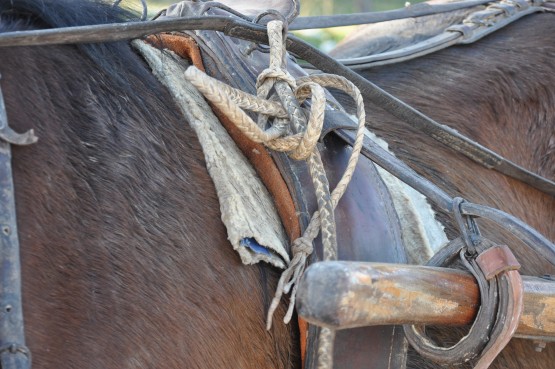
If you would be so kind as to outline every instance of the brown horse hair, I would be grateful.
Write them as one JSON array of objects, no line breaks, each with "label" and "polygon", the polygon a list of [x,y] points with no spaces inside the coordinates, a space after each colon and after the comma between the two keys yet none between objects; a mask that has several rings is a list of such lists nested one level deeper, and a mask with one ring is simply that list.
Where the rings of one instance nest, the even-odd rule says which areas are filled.
[{"label": "brown horse hair", "polygon": [[[173,104],[172,99],[126,42],[76,46],[18,47],[0,49],[1,82],[10,124],[18,132],[34,128],[40,141],[30,147],[13,147],[14,175],[22,264],[24,314],[27,343],[32,352],[35,368],[221,368],[225,367],[282,369],[299,367],[297,329],[279,322],[284,313],[282,305],[272,331],[265,331],[265,317],[269,302],[268,294],[276,285],[279,271],[269,266],[243,266],[227,241],[213,184],[208,176],[198,141]],[[4,31],[123,21],[136,16],[99,3],[70,0],[16,1],[2,0],[0,4],[0,28]]]}]

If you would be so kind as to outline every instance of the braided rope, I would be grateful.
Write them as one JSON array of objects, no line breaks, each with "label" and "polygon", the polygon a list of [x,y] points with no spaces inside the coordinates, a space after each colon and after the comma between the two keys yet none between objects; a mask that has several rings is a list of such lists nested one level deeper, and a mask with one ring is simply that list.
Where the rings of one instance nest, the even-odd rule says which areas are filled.
[{"label": "braided rope", "polygon": [[[283,322],[288,323],[292,317],[298,282],[304,271],[308,257],[313,251],[313,241],[321,231],[325,260],[332,260],[337,258],[337,247],[334,210],[345,191],[352,177],[362,146],[364,134],[365,113],[362,97],[357,87],[345,78],[336,75],[318,74],[294,79],[285,68],[285,49],[281,21],[272,21],[267,24],[270,48],[270,67],[261,72],[257,80],[257,96],[251,95],[224,84],[208,76],[193,66],[189,67],[184,76],[213,104],[221,110],[227,112],[229,119],[250,139],[276,151],[287,152],[290,157],[296,160],[307,160],[314,186],[318,204],[318,209],[313,215],[303,235],[294,241],[291,248],[293,256],[288,267],[282,274],[267,315],[267,329],[271,328],[273,314],[284,294],[291,293],[290,303]],[[330,194],[329,185],[316,144],[322,131],[326,102],[324,88],[332,87],[343,91],[352,97],[357,107],[358,129],[347,167],[335,189]],[[323,352],[318,368],[331,368],[331,348],[333,344],[334,331],[321,329],[319,352]],[[308,120],[300,106],[307,98],[312,98]],[[259,113],[258,122],[254,122],[242,109]],[[269,100],[269,95],[272,90],[276,91],[280,102]],[[270,128],[264,129],[272,116],[274,120]]]}]

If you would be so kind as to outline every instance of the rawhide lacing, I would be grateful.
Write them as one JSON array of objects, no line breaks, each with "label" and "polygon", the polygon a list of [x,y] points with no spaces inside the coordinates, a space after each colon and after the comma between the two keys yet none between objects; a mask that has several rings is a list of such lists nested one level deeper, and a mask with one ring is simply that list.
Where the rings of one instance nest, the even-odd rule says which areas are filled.
[{"label": "rawhide lacing", "polygon": [[[291,262],[280,278],[275,296],[269,309],[267,328],[271,327],[273,313],[277,307],[283,294],[291,292],[290,304],[284,322],[289,322],[293,312],[297,283],[303,273],[307,258],[312,252],[312,243],[321,230],[324,249],[324,259],[331,260],[336,258],[337,250],[333,211],[339,200],[345,191],[354,171],[363,142],[365,117],[365,113],[361,94],[356,86],[343,77],[325,74],[318,74],[295,79],[287,71],[284,65],[286,61],[283,25],[281,21],[274,20],[267,23],[270,48],[270,66],[260,74],[257,80],[257,97],[226,85],[208,76],[193,66],[187,69],[185,76],[211,103],[228,114],[228,118],[251,140],[262,143],[270,149],[288,153],[294,159],[308,161],[318,203],[318,210],[313,215],[303,235],[292,243],[293,258]],[[357,107],[358,129],[351,156],[344,174],[335,189],[329,194],[329,186],[316,145],[322,128],[326,101],[324,87],[331,87],[342,90],[355,100]],[[310,113],[308,119],[300,105],[304,103],[310,97]],[[242,109],[260,113],[257,124]],[[280,102],[269,96],[271,91],[275,91]],[[268,127],[268,117],[273,117],[273,124]]]},{"label": "rawhide lacing", "polygon": [[427,264],[431,266],[447,266],[452,264],[458,259],[472,274],[478,282],[481,305],[471,328],[461,340],[451,347],[438,347],[426,333],[424,326],[404,326],[406,338],[417,352],[423,356],[440,364],[453,365],[461,364],[478,357],[473,369],[487,369],[492,362],[507,344],[517,329],[523,305],[523,290],[522,281],[518,270],[520,266],[515,257],[507,246],[496,245],[480,235],[476,224],[472,218],[463,216],[460,207],[464,200],[456,197],[453,206],[455,219],[461,231],[461,237],[450,242],[436,254]]}]

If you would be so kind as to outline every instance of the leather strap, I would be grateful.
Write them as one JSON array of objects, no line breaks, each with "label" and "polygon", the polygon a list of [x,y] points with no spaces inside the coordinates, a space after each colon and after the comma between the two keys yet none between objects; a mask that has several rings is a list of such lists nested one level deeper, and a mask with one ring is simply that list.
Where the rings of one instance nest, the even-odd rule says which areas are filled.
[{"label": "leather strap", "polygon": [[532,172],[504,158],[498,154],[473,141],[454,130],[444,125],[438,123],[429,117],[403,102],[355,72],[302,41],[291,36],[288,40],[287,47],[291,52],[308,61],[323,72],[337,74],[347,78],[359,88],[365,99],[374,103],[398,118],[427,134],[431,137],[489,169],[493,169],[510,177],[517,179],[555,197],[555,182]]},{"label": "leather strap", "polygon": [[413,4],[400,9],[378,12],[359,13],[324,16],[300,17],[294,20],[288,29],[292,30],[311,29],[358,25],[364,25],[401,19],[414,18],[443,13],[469,8],[489,3],[493,0],[464,0],[451,3],[439,4],[421,3]]},{"label": "leather strap", "polygon": [[[368,160],[362,160],[348,188],[336,210],[339,251],[339,259],[393,262],[406,262],[398,223],[389,194],[383,183],[376,173],[374,165]],[[405,351],[401,350],[399,355],[392,355],[402,344],[393,348],[390,342],[403,341],[402,331],[393,327],[369,327],[363,329],[338,332],[335,342],[335,363],[336,367],[363,368],[369,362],[376,362],[376,368],[404,368]],[[268,65],[267,55],[261,53],[246,55],[242,52],[248,49],[248,43],[233,41],[233,47],[230,40],[215,33],[201,32],[194,36],[204,54],[211,57],[204,59],[207,72],[214,77],[252,94],[257,74]],[[316,206],[308,169],[304,163],[292,160],[286,155],[278,153],[271,154],[281,172],[295,200],[302,227],[306,227],[308,221]],[[351,147],[331,134],[322,146],[321,156],[329,176],[330,185],[334,186],[338,179],[332,172],[343,173],[343,168],[339,164],[346,165]],[[305,368],[314,368],[316,364],[315,356],[317,344],[318,329],[310,325],[308,337]],[[352,342],[363,343],[374,348],[373,352],[366,350],[356,350]],[[295,76],[305,74],[296,64],[290,63],[290,72]],[[322,257],[320,246],[317,241],[315,260]],[[357,218],[351,218],[349,214],[358,214]],[[392,245],[388,248],[383,248],[384,244]],[[352,251],[348,251],[348,247],[353,247]],[[345,120],[350,118],[343,116]]]},{"label": "leather strap", "polygon": [[[220,110],[212,106],[214,112],[244,155],[247,157],[259,175],[271,194],[275,202],[278,213],[291,242],[300,236],[300,225],[297,217],[294,203],[286,184],[265,147],[261,144],[251,141],[239,130],[235,126]],[[192,38],[183,34],[160,34],[148,37],[147,39],[150,43],[157,47],[170,49],[184,59],[191,60],[194,65],[201,70],[205,71],[203,60],[198,46]]]},{"label": "leather strap", "polygon": [[487,280],[497,279],[499,287],[499,305],[496,322],[488,343],[484,349],[479,360],[475,365],[475,369],[487,369],[493,361],[507,344],[516,332],[522,311],[523,307],[523,286],[522,279],[518,271],[520,265],[511,251],[508,246],[495,246],[490,248],[478,255],[476,262]]},{"label": "leather strap", "polygon": [[503,245],[504,246],[495,246],[485,251],[476,257],[476,261],[482,272],[487,280],[494,278],[501,273],[520,269],[520,265],[511,251],[507,246]]},{"label": "leather strap", "polygon": [[399,48],[375,54],[353,58],[338,59],[338,61],[356,70],[362,70],[377,66],[392,64],[414,59],[459,44],[468,44],[473,43],[529,14],[545,11],[542,6],[536,6],[537,1],[519,0],[521,1],[502,1],[494,2],[486,8],[480,7],[465,17],[461,14],[460,23],[448,27],[441,33],[422,41]]},{"label": "leather strap", "polygon": [[[308,44],[295,37],[288,37],[287,49],[326,73],[338,74],[348,79],[356,85],[367,99],[382,107],[398,118],[407,122],[445,145],[482,165],[528,184],[533,187],[555,197],[555,182],[525,169],[460,134],[454,130],[440,124],[386,92],[335,60]],[[264,27],[241,20],[223,16],[203,17],[191,16],[186,18],[170,19],[151,22],[138,22],[131,24],[112,24],[17,32],[8,32],[0,35],[0,47],[83,43],[90,42],[105,42],[130,39],[140,37],[158,32],[168,32],[176,29],[187,30],[213,30],[222,32],[227,36],[268,44],[267,36]],[[548,9],[545,3],[543,9]]]}]

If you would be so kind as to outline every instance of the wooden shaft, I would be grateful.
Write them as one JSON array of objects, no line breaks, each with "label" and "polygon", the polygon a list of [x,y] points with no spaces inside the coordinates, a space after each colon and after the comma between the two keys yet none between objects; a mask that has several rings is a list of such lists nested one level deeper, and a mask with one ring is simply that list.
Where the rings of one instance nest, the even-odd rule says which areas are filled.
[{"label": "wooden shaft", "polygon": [[[297,294],[297,309],[299,314],[310,323],[335,329],[342,329],[373,325],[407,324],[464,325],[472,322],[479,306],[479,292],[474,277],[469,273],[453,269],[395,264],[349,262],[335,261],[316,263],[307,269],[299,286]],[[524,308],[517,331],[518,336],[537,339],[555,337],[555,282],[535,277],[523,277],[524,293]]]}]

